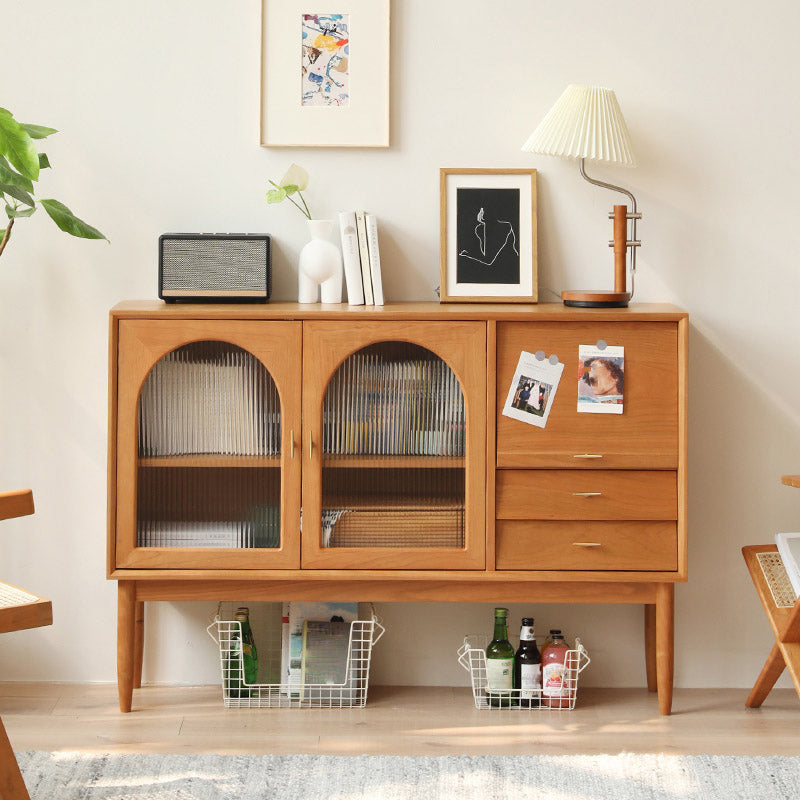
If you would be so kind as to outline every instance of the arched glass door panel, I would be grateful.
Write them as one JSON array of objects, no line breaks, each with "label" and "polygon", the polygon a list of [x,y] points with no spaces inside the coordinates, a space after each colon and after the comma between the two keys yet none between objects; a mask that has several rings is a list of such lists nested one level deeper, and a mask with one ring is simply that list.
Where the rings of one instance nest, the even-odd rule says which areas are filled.
[{"label": "arched glass door panel", "polygon": [[279,548],[281,541],[281,407],[277,386],[265,366],[247,350],[223,341],[198,341],[177,347],[154,364],[141,389],[138,411],[137,547],[220,548]]},{"label": "arched glass door panel", "polygon": [[426,348],[409,342],[389,341],[366,346],[345,359],[331,378],[324,396],[322,416],[322,503],[321,548],[463,548],[465,543],[465,410],[463,392],[456,376],[444,360]]}]

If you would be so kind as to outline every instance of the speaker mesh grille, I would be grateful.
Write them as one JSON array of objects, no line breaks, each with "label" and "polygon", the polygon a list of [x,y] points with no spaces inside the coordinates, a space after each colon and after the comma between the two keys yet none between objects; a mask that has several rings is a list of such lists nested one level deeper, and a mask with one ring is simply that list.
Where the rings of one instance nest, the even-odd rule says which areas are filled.
[{"label": "speaker mesh grille", "polygon": [[268,295],[268,242],[263,240],[203,239],[171,239],[163,241],[162,258],[162,287],[163,291],[192,289],[200,291],[227,290],[260,291]]}]

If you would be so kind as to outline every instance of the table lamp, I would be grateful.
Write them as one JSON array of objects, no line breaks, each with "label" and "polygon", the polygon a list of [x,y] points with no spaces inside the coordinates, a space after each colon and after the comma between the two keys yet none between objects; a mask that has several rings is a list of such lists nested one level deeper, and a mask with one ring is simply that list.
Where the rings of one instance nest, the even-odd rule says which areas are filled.
[{"label": "table lamp", "polygon": [[[624,188],[592,178],[585,173],[585,159],[632,166],[636,165],[628,130],[613,90],[597,87],[570,85],[524,144],[522,150],[541,154],[580,159],[580,173],[589,183],[626,194],[631,200],[631,211],[624,205],[616,205],[608,217],[614,220],[614,239],[608,243],[614,248],[614,290],[575,290],[562,292],[562,301],[567,306],[590,307],[625,307],[633,296],[636,248],[642,243],[636,239],[636,222],[641,219],[634,196]],[[626,291],[626,254],[630,247],[631,292]],[[631,234],[628,238],[628,220],[631,220]]]}]

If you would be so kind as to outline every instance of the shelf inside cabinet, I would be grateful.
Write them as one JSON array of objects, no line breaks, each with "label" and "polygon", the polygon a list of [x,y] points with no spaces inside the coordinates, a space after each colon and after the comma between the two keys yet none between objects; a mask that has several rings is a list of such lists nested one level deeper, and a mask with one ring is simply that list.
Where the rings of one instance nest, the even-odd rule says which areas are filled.
[{"label": "shelf inside cabinet", "polygon": [[456,456],[421,456],[399,455],[329,455],[325,454],[322,465],[326,468],[360,468],[411,469],[444,469],[463,468],[465,464],[465,458]]},{"label": "shelf inside cabinet", "polygon": [[211,454],[190,454],[184,455],[149,457],[140,457],[137,464],[141,467],[153,467],[158,468],[162,467],[173,468],[177,467],[218,468],[280,468],[281,455],[267,456],[246,456]]}]

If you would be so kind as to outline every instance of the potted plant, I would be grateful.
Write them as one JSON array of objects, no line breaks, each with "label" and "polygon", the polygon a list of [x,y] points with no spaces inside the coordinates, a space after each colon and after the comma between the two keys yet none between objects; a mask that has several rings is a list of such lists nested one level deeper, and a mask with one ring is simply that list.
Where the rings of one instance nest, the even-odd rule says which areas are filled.
[{"label": "potted plant", "polygon": [[[58,131],[48,127],[19,123],[7,109],[0,108],[0,197],[4,202],[8,223],[0,232],[0,256],[7,245],[16,220],[31,216],[36,210],[37,201],[34,197],[34,183],[39,180],[40,170],[50,167],[47,154],[38,152],[34,140],[44,139]],[[107,239],[101,232],[77,217],[62,203],[54,199],[38,199],[38,203],[43,207],[48,215],[61,230],[73,236],[90,239]]]}]

